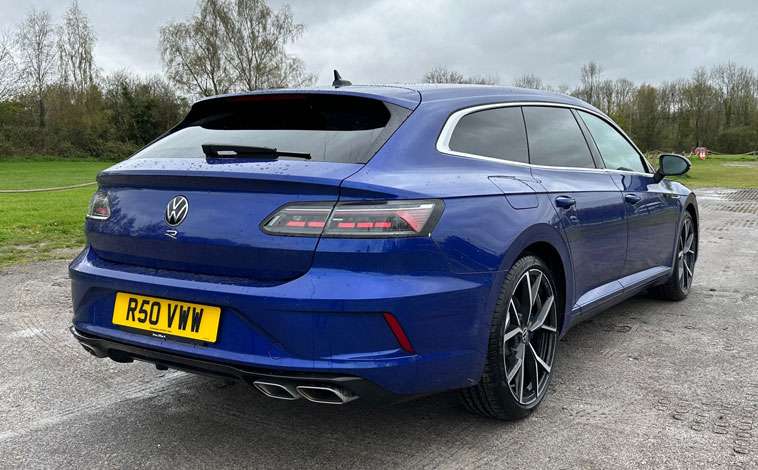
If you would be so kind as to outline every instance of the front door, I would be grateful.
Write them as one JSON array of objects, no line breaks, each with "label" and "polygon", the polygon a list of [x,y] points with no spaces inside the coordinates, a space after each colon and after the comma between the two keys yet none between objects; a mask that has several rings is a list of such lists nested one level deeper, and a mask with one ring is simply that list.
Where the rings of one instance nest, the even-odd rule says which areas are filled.
[{"label": "front door", "polygon": [[617,130],[607,122],[599,117],[585,112],[578,113],[586,125],[612,179],[623,194],[628,226],[628,238],[626,260],[621,277],[632,277],[629,282],[643,281],[649,276],[654,276],[672,265],[679,218],[679,198],[671,188],[670,182],[664,180],[659,183],[655,183],[648,164],[632,144]]}]

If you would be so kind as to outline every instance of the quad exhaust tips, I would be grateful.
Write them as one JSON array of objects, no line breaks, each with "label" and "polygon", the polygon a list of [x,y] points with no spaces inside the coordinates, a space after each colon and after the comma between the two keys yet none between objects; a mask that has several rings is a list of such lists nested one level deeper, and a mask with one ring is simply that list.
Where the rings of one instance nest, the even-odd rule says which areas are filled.
[{"label": "quad exhaust tips", "polygon": [[340,387],[332,385],[326,385],[312,386],[310,385],[293,387],[289,385],[278,383],[262,381],[254,381],[253,386],[265,395],[269,397],[284,400],[296,400],[302,397],[314,403],[331,404],[345,404],[360,398],[351,392]]},{"label": "quad exhaust tips", "polygon": [[297,391],[305,398],[310,401],[315,403],[330,404],[344,404],[358,399],[358,396],[348,391],[338,387],[330,385],[326,385],[322,386],[300,386],[296,387]]}]

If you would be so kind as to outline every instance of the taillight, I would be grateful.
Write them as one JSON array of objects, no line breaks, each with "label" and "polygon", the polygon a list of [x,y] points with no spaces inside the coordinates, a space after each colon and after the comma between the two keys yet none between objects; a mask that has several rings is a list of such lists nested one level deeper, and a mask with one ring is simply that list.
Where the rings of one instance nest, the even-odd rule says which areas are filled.
[{"label": "taillight", "polygon": [[347,202],[337,204],[333,202],[317,203],[295,203],[284,206],[266,219],[260,227],[264,232],[274,235],[309,236],[358,238],[412,237],[429,235],[438,221],[444,207],[442,200],[403,200],[397,201]]},{"label": "taillight", "polygon": [[93,193],[86,218],[90,219],[102,221],[106,220],[110,217],[111,213],[108,196],[106,192],[99,190]]}]

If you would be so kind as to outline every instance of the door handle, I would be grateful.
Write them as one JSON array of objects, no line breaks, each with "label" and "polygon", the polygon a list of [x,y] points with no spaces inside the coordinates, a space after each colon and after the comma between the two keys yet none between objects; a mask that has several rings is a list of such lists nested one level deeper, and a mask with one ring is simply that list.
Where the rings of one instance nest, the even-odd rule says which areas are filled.
[{"label": "door handle", "polygon": [[573,197],[567,196],[558,196],[555,200],[556,206],[564,208],[568,208],[574,205],[576,201]]},{"label": "door handle", "polygon": [[627,203],[634,204],[638,203],[641,199],[641,197],[635,194],[625,194],[624,198]]}]

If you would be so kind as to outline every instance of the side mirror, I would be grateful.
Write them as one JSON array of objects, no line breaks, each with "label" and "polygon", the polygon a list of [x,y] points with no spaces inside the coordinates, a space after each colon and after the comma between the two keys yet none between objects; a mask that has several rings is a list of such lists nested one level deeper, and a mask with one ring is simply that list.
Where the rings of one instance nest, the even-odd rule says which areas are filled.
[{"label": "side mirror", "polygon": [[673,176],[682,175],[688,172],[691,166],[690,162],[686,157],[675,154],[662,154],[659,159],[659,165],[658,169],[654,175],[654,181],[657,183],[661,181],[665,176]]}]

